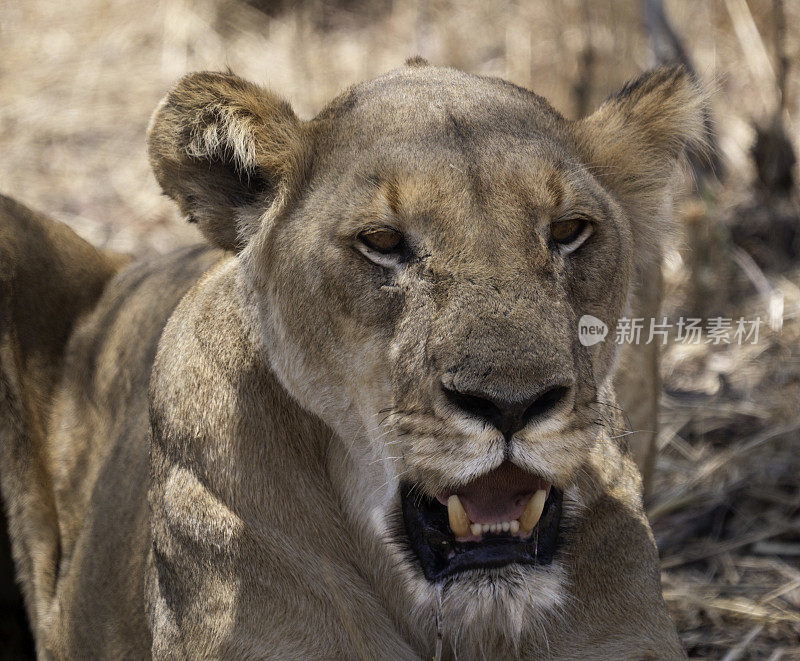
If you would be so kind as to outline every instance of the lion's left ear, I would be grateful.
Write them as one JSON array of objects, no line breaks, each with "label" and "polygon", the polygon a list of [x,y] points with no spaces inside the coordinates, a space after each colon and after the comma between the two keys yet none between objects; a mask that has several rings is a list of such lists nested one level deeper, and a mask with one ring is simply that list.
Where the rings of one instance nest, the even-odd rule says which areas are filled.
[{"label": "lion's left ear", "polygon": [[702,147],[704,141],[707,97],[682,66],[673,66],[653,70],[628,83],[588,118],[575,122],[574,126],[583,157],[597,177],[606,184],[628,208],[644,214],[657,213],[665,190],[686,147]]},{"label": "lion's left ear", "polygon": [[157,180],[166,194],[173,198],[190,221],[197,222],[204,235],[214,244],[228,250],[240,251],[254,233],[264,212],[272,205],[287,205],[303,181],[310,159],[310,135],[287,103],[268,91],[231,74],[202,72],[186,75],[167,95],[154,113],[148,133],[148,149],[150,161]]}]

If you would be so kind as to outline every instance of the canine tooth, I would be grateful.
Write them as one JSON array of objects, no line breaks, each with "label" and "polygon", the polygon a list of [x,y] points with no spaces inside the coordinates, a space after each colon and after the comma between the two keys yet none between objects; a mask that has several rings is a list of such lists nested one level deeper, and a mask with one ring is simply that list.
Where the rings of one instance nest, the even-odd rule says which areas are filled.
[{"label": "canine tooth", "polygon": [[502,531],[504,532],[508,532],[510,529],[510,523],[507,521],[502,523]]},{"label": "canine tooth", "polygon": [[509,527],[511,533],[515,534],[519,531],[519,527],[520,525],[518,520],[514,520],[510,522]]},{"label": "canine tooth", "polygon": [[478,523],[473,523],[470,527],[470,529],[473,535],[477,537],[481,535],[482,531],[482,525]]},{"label": "canine tooth", "polygon": [[448,513],[449,523],[452,530],[456,537],[464,537],[469,535],[471,528],[469,519],[458,496],[454,494],[448,498]]},{"label": "canine tooth", "polygon": [[538,522],[542,514],[545,501],[547,497],[547,491],[543,490],[538,490],[530,499],[522,515],[519,520],[521,530],[526,534],[532,531]]}]

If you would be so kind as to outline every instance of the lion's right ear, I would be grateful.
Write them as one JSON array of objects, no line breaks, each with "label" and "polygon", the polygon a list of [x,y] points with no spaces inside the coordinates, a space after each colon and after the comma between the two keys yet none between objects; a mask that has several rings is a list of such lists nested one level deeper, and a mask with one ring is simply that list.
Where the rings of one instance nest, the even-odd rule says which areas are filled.
[{"label": "lion's right ear", "polygon": [[148,133],[149,158],[157,180],[166,194],[173,198],[191,222],[197,222],[204,235],[213,243],[227,250],[239,251],[256,231],[263,215],[268,209],[288,204],[302,184],[310,159],[311,136],[287,103],[266,90],[231,74],[202,72],[187,75],[168,93],[154,113]]},{"label": "lion's right ear", "polygon": [[611,188],[634,215],[634,221],[649,223],[659,216],[659,210],[664,201],[664,191],[671,184],[673,173],[687,146],[703,151],[708,98],[684,67],[672,66],[649,71],[627,84],[590,116],[575,123],[586,162],[592,167],[597,176]]}]

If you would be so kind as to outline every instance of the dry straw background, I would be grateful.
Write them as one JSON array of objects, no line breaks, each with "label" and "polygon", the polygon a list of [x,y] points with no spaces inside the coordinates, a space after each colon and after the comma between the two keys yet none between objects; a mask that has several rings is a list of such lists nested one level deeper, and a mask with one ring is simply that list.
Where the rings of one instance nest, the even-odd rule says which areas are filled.
[{"label": "dry straw background", "polygon": [[[580,1],[310,0],[304,2],[244,0],[0,0],[0,191],[66,222],[94,244],[136,253],[161,252],[199,239],[196,229],[180,220],[172,203],[160,195],[146,161],[144,137],[150,113],[171,84],[186,71],[224,68],[271,87],[290,100],[301,117],[311,117],[328,99],[348,85],[400,65],[409,56],[419,54],[436,63],[505,77],[548,97],[565,115],[574,117],[654,62],[639,0]],[[755,191],[751,150],[754,122],[766,122],[778,108],[773,4],[771,0],[670,0],[664,4],[703,81],[715,90],[713,113],[726,173],[724,181],[687,200],[682,210],[688,238],[682,249],[669,251],[667,312],[766,318],[770,305],[773,323],[754,346],[672,345],[665,351],[663,413],[656,487],[648,505],[662,554],[664,594],[691,658],[800,660],[800,274],[791,255],[747,261],[732,243],[732,226],[775,216],[797,220],[797,190],[780,199]],[[790,67],[781,115],[796,150],[800,113],[800,1],[786,0],[786,53]],[[590,75],[581,68],[588,50],[592,53]]]}]

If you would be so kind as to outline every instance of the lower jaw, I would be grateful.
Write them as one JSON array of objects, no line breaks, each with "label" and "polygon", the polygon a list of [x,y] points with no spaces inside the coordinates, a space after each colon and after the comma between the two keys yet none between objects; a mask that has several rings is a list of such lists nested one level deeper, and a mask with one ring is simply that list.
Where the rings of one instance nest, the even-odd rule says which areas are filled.
[{"label": "lower jaw", "polygon": [[400,490],[405,538],[428,581],[439,582],[464,572],[499,568],[510,565],[545,566],[551,563],[560,543],[560,520],[563,495],[559,489],[551,489],[540,520],[529,536],[523,539],[506,534],[484,534],[482,540],[477,542],[458,542],[449,527],[447,509],[434,500],[411,495],[412,485],[403,485]]}]

